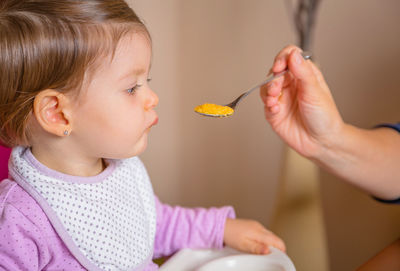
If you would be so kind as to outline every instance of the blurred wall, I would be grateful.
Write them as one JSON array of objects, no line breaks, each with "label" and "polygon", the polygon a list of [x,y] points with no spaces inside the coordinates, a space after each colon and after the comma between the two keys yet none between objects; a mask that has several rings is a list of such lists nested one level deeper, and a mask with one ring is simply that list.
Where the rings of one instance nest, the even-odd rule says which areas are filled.
[{"label": "blurred wall", "polygon": [[[133,1],[129,3],[147,24],[153,37],[153,47],[152,86],[161,99],[157,110],[161,120],[151,133],[149,149],[141,156],[147,166],[157,195],[165,202],[190,206],[208,206],[230,204],[236,208],[238,216],[256,219],[269,226],[274,212],[284,163],[283,144],[270,129],[264,120],[262,104],[257,94],[252,94],[242,102],[233,117],[224,119],[212,119],[201,117],[193,113],[194,106],[205,102],[226,103],[249,87],[264,78],[269,69],[275,54],[286,45],[296,41],[284,1],[241,0],[163,0]],[[333,1],[322,0],[314,40],[314,55],[326,77],[345,120],[362,127],[371,127],[376,123],[399,120],[400,78],[397,74],[400,57],[400,18],[398,14],[400,2],[395,0]],[[330,269],[336,271],[352,270],[400,235],[399,207],[382,205],[373,201],[368,196],[325,172],[320,173],[322,202],[327,236]],[[311,260],[318,254],[303,255]]]}]

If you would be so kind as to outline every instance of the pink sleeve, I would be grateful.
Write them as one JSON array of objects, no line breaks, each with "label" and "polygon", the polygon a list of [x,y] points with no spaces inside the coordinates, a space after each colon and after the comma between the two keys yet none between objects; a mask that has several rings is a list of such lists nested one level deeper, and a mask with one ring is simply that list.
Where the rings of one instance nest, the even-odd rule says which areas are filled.
[{"label": "pink sleeve", "polygon": [[46,242],[38,228],[17,209],[10,204],[5,204],[0,207],[0,270],[27,270],[31,271],[36,270],[42,270],[49,257],[49,253]]},{"label": "pink sleeve", "polygon": [[225,223],[227,218],[235,218],[235,214],[232,207],[212,208],[208,209],[200,208],[183,208],[179,206],[173,207],[161,203],[156,196],[157,228],[155,241],[154,254],[155,258],[171,255],[177,251],[184,248],[222,248]]}]

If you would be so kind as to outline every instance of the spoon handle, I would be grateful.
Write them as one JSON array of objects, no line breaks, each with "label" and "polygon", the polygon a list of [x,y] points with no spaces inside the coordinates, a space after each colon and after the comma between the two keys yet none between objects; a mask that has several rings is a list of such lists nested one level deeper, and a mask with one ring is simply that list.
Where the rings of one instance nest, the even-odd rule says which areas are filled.
[{"label": "spoon handle", "polygon": [[266,84],[271,81],[285,74],[288,70],[285,70],[277,74],[272,74],[265,79],[261,82],[251,88],[242,95],[241,95],[239,100],[244,98],[248,95],[253,91],[259,88],[265,84]]},{"label": "spoon handle", "polygon": [[[276,74],[272,74],[265,79],[261,82],[251,88],[238,97],[237,99],[228,105],[229,107],[234,108],[238,102],[244,98],[248,95],[253,91],[257,89],[271,81],[285,74],[288,70],[288,69]],[[303,52],[302,55],[304,59],[311,59],[311,53],[307,52]]]},{"label": "spoon handle", "polygon": [[235,100],[229,104],[225,105],[234,109],[239,102],[248,95],[255,90],[259,88],[263,85],[285,74],[288,70],[287,69],[277,74],[272,74],[265,79],[261,82],[251,88],[242,94]]}]

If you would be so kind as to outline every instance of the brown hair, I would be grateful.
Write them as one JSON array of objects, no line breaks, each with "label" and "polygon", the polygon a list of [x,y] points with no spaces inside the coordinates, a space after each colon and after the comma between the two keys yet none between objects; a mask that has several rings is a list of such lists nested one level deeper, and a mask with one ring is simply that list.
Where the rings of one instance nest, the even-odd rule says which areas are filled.
[{"label": "brown hair", "polygon": [[150,38],[147,29],[131,8],[122,0],[0,0],[0,7],[0,141],[6,146],[27,145],[29,136],[27,129],[28,120],[33,108],[33,100],[40,91],[47,89],[56,89],[60,91],[67,91],[80,88],[87,71],[96,61],[97,57],[113,54],[120,38],[130,31],[142,31]]}]

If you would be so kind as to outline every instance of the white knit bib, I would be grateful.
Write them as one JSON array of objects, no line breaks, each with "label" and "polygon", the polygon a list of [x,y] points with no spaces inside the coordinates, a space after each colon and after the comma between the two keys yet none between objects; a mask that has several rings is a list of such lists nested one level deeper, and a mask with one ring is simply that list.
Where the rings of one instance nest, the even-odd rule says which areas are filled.
[{"label": "white knit bib", "polygon": [[10,161],[10,174],[40,205],[56,230],[71,252],[83,266],[90,270],[135,270],[147,265],[152,256],[156,226],[156,216],[154,194],[146,171],[141,161],[136,157],[123,160],[109,160],[107,169],[96,177],[79,177],[63,174],[49,169],[37,161],[28,149],[18,147],[13,149]]}]

